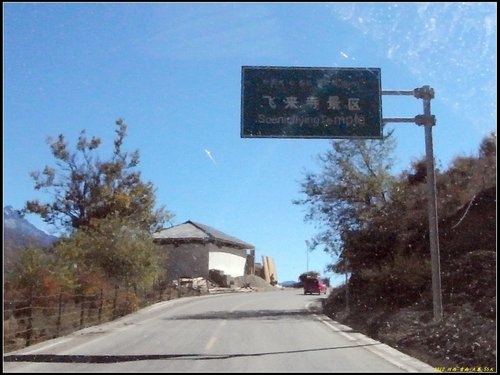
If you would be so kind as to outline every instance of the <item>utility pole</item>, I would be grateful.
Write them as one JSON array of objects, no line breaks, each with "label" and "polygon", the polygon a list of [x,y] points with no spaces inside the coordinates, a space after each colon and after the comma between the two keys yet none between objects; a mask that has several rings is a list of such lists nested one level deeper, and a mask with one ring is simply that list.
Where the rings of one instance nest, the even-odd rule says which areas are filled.
[{"label": "utility pole", "polygon": [[440,259],[438,231],[437,196],[436,192],[435,171],[433,151],[432,126],[435,126],[435,118],[431,115],[430,104],[430,100],[434,98],[434,90],[428,86],[424,86],[416,91],[415,96],[423,100],[424,115],[421,122],[416,124],[425,126],[425,139],[427,172],[427,190],[428,210],[429,230],[430,250],[431,254],[433,301],[434,321],[440,321],[443,316],[441,293]]},{"label": "utility pole", "polygon": [[[319,138],[382,139],[382,124],[390,122],[402,122],[413,123],[425,126],[425,135],[427,170],[427,188],[430,248],[432,267],[432,284],[434,320],[438,322],[442,319],[442,311],[436,191],[432,138],[432,128],[435,124],[435,116],[431,115],[430,102],[434,97],[434,90],[428,86],[409,90],[382,91],[381,86],[380,68],[314,68],[294,67],[242,66],[242,91],[241,138]],[[424,114],[409,118],[390,118],[382,119],[381,102],[381,95],[408,95],[423,100]],[[308,113],[306,117],[300,105],[291,111],[286,105],[277,106],[275,99],[280,96],[285,97],[294,97],[298,95],[314,98],[318,101],[324,101],[327,106],[315,108],[314,115]],[[302,124],[300,119],[305,118],[318,120],[319,124]],[[311,82],[303,88],[295,84],[301,80]],[[350,102],[347,106],[340,106],[340,99]],[[282,82],[277,89],[274,82]],[[343,124],[348,126],[328,126]],[[367,104],[360,107],[359,102]],[[335,110],[334,116],[331,110]]]},{"label": "utility pole", "polygon": [[435,322],[440,322],[443,316],[442,299],[440,268],[439,242],[438,227],[437,200],[432,135],[432,126],[436,124],[435,116],[431,115],[430,102],[434,97],[434,90],[428,86],[423,87],[408,91],[382,91],[382,95],[410,95],[423,100],[423,115],[418,115],[413,118],[389,118],[383,119],[383,123],[394,122],[412,122],[418,125],[423,125],[425,129],[426,164],[427,170],[427,193],[428,209],[429,237],[431,258],[432,274],[433,312]]},{"label": "utility pole", "polygon": [[309,260],[309,252],[311,247],[310,244],[309,240],[305,240],[306,250],[306,272],[310,271],[309,270],[309,264],[308,266]]}]

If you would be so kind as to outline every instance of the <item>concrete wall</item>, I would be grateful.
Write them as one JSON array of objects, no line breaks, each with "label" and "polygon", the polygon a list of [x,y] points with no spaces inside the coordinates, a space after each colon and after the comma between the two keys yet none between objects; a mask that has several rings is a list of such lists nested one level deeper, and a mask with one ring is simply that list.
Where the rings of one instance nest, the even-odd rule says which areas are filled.
[{"label": "concrete wall", "polygon": [[270,282],[274,282],[277,283],[278,281],[278,277],[276,268],[275,263],[273,258],[269,257],[267,257],[269,270],[270,278]]},{"label": "concrete wall", "polygon": [[208,252],[203,243],[186,243],[177,245],[169,244],[160,245],[166,253],[167,259],[165,263],[166,275],[167,280],[171,281],[176,280],[180,277],[192,277],[190,278],[201,277],[208,278],[209,263]]},{"label": "concrete wall", "polygon": [[269,283],[274,282],[278,282],[278,277],[274,261],[274,259],[270,257],[266,256],[262,256],[262,258],[263,278]]},{"label": "concrete wall", "polygon": [[218,246],[212,243],[201,243],[193,242],[191,243],[182,243],[177,245],[171,244],[164,244],[160,247],[166,252],[167,258],[165,263],[166,275],[167,280],[171,281],[176,280],[180,277],[189,277],[193,278],[198,277],[208,278],[209,270],[214,269],[222,271],[227,275],[234,277],[245,275],[245,267],[247,260],[246,250],[240,250],[225,246]]},{"label": "concrete wall", "polygon": [[246,275],[254,275],[255,273],[255,249],[251,249],[247,255],[246,257],[245,274]]},{"label": "concrete wall", "polygon": [[227,275],[234,277],[243,276],[245,271],[246,257],[243,257],[236,255],[224,252],[209,252],[209,269],[215,269],[223,271]]},{"label": "concrete wall", "polygon": [[211,243],[206,245],[209,251],[209,269],[215,269],[223,271],[227,275],[234,277],[243,276],[245,271],[246,257],[246,250],[235,249],[227,246],[219,246]]}]

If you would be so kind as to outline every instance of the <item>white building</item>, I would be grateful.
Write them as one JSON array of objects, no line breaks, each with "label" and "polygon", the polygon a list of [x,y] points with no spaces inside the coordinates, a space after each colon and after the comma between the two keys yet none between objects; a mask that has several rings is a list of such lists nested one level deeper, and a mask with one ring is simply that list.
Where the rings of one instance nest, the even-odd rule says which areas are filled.
[{"label": "white building", "polygon": [[190,221],[182,224],[161,230],[153,235],[154,242],[162,246],[167,253],[166,270],[168,280],[175,280],[181,277],[201,277],[208,278],[210,269],[222,271],[227,275],[234,277],[242,276],[248,274],[254,274],[255,250],[254,246],[208,226]]}]

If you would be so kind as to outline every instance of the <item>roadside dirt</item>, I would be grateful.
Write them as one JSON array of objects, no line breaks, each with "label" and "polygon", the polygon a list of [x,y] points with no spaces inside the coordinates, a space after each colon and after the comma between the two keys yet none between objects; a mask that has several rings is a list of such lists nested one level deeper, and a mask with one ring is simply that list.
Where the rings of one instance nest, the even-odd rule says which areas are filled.
[{"label": "roadside dirt", "polygon": [[333,319],[341,323],[349,326],[355,330],[384,343],[437,368],[445,368],[452,372],[459,369],[477,372],[481,371],[488,372],[496,371],[496,321],[478,315],[470,305],[466,304],[456,308],[445,308],[443,320],[439,323],[434,323],[432,310],[424,310],[416,308],[407,308],[391,313],[380,311],[373,312],[370,317],[361,312],[355,312],[348,315],[344,311],[336,312],[328,311],[327,304],[325,313]]},{"label": "roadside dirt", "polygon": [[[423,361],[441,371],[454,372],[496,372],[497,360],[496,289],[497,279],[496,256],[496,188],[490,188],[478,194],[471,204],[467,204],[453,216],[442,220],[440,224],[441,270],[443,317],[439,323],[434,320],[430,281],[424,293],[411,304],[403,307],[393,307],[408,299],[403,288],[398,295],[392,295],[386,304],[378,303],[372,299],[374,294],[369,284],[350,284],[352,294],[358,296],[357,304],[351,303],[349,314],[345,310],[345,286],[333,289],[324,305],[324,312],[333,319],[362,333]],[[384,293],[383,284],[377,286],[376,291]],[[411,276],[412,269],[408,269],[407,274]]]}]

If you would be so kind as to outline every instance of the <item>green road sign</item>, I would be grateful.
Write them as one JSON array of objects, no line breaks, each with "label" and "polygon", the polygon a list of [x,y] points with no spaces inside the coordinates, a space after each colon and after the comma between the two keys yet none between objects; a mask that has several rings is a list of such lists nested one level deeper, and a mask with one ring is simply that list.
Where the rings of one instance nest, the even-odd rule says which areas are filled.
[{"label": "green road sign", "polygon": [[381,84],[381,73],[379,68],[319,68],[242,66],[242,93],[241,138],[361,138],[382,139]]}]

